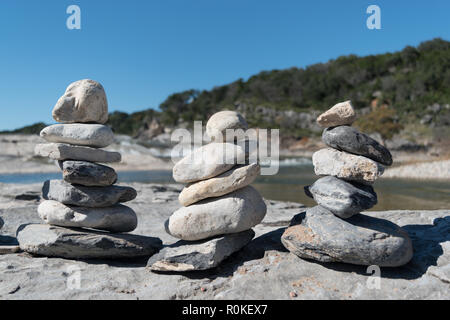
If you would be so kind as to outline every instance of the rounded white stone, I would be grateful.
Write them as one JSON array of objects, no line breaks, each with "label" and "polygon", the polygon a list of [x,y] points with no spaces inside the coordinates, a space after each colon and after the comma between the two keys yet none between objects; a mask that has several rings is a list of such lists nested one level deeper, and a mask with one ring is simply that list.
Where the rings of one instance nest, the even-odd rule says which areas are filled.
[{"label": "rounded white stone", "polygon": [[237,112],[233,111],[220,111],[211,116],[206,125],[206,132],[209,137],[214,141],[221,142],[226,141],[233,142],[229,139],[226,139],[226,130],[231,129],[235,130],[237,129],[248,130],[248,125],[245,119],[242,115]]},{"label": "rounded white stone", "polygon": [[207,199],[191,205],[187,207],[183,207],[174,212],[170,218],[166,221],[166,231],[173,236],[185,240],[197,240],[206,239],[218,235],[235,233],[247,230],[258,224],[264,219],[267,208],[263,199],[259,193],[251,186],[246,187],[220,197]]},{"label": "rounded white stone", "polygon": [[59,98],[52,112],[53,117],[57,122],[68,123],[99,123],[103,124],[107,122],[108,118],[108,105],[106,95],[103,86],[99,83],[93,80],[87,79],[74,82],[68,86],[63,96]]},{"label": "rounded white stone", "polygon": [[69,227],[90,228],[104,230],[114,232],[132,232],[137,226],[137,217],[135,212],[129,207],[122,205],[115,205],[110,207],[98,208],[88,208],[84,207],[68,206],[56,201],[48,200],[41,203],[38,208],[39,216],[47,223],[53,225],[65,227]]}]

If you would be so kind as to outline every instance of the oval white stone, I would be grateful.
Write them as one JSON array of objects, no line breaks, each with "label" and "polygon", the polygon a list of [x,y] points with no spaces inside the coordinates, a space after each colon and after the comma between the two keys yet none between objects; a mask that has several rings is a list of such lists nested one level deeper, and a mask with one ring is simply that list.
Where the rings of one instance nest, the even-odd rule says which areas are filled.
[{"label": "oval white stone", "polygon": [[226,141],[233,142],[226,138],[226,129],[240,129],[244,130],[244,131],[248,129],[248,125],[245,119],[242,115],[237,112],[233,111],[220,111],[211,116],[206,125],[206,132],[209,137],[214,141],[221,142]]},{"label": "oval white stone", "polygon": [[267,210],[265,202],[259,193],[252,186],[248,186],[221,197],[208,199],[198,202],[187,207],[183,207],[174,212],[170,218],[166,221],[166,231],[173,236],[185,240],[197,240],[206,239],[218,235],[235,233],[247,230],[260,223],[264,218]]},{"label": "oval white stone", "polygon": [[134,230],[137,226],[137,217],[135,212],[129,207],[122,205],[115,205],[110,207],[98,208],[88,208],[84,207],[68,206],[56,201],[48,200],[41,203],[38,208],[39,216],[48,224],[66,227],[91,228],[110,231],[113,232],[129,232]]},{"label": "oval white stone", "polygon": [[103,148],[113,143],[114,139],[114,135],[112,131],[108,126],[97,124],[57,124],[44,128],[40,133],[41,137],[50,142],[61,143],[65,143],[73,145],[86,146],[97,148]]},{"label": "oval white stone", "polygon": [[222,196],[236,190],[244,187],[252,183],[260,173],[260,167],[258,164],[254,163],[247,166],[242,166],[236,167],[216,177],[194,183],[187,186],[183,189],[179,196],[179,201],[183,206],[187,206],[191,204],[207,198]]}]

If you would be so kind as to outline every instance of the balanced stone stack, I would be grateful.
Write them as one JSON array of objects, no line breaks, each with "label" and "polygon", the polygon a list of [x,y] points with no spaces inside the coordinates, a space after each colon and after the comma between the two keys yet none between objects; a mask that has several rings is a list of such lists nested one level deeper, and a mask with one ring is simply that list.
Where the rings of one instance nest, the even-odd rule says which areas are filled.
[{"label": "balanced stone stack", "polygon": [[116,234],[133,231],[137,226],[137,217],[134,211],[121,203],[133,200],[137,194],[134,188],[114,185],[117,179],[115,169],[98,163],[112,163],[121,161],[121,154],[100,149],[109,146],[114,140],[114,134],[108,126],[104,125],[108,118],[108,106],[105,92],[101,84],[92,80],[81,80],[71,84],[53,109],[53,118],[61,123],[44,128],[41,132],[41,136],[50,143],[37,145],[35,151],[37,155],[56,160],[62,171],[62,180],[45,181],[42,191],[44,200],[38,207],[39,216],[48,224],[30,224],[19,227],[17,236],[22,250],[39,255],[69,258],[130,258],[144,256],[150,256],[162,246],[160,239],[128,234]]},{"label": "balanced stone stack", "polygon": [[288,250],[302,258],[317,260],[323,262],[341,262],[360,265],[373,265],[391,267],[405,265],[413,256],[412,243],[406,232],[391,222],[360,214],[360,212],[372,208],[377,202],[377,196],[371,185],[384,171],[383,165],[388,166],[392,165],[392,157],[389,151],[375,140],[350,126],[357,119],[350,100],[336,105],[318,117],[317,123],[324,128],[322,139],[329,148],[320,150],[313,154],[313,162],[315,173],[323,177],[310,186],[305,187],[305,193],[317,202],[318,206],[308,209],[294,218],[282,237],[282,242]]},{"label": "balanced stone stack", "polygon": [[148,265],[153,271],[180,271],[203,270],[216,267],[225,259],[242,248],[252,240],[255,234],[251,228],[260,223],[266,214],[266,205],[260,194],[250,185],[260,173],[260,166],[256,163],[248,163],[246,152],[234,136],[226,137],[230,129],[243,131],[247,129],[247,123],[241,115],[232,111],[222,111],[212,116],[207,124],[206,129],[213,142],[197,149],[177,163],[173,169],[173,177],[178,182],[187,184],[178,197],[183,207],[174,212],[166,222],[166,232],[173,236],[182,240],[161,250],[158,254],[150,258]]}]

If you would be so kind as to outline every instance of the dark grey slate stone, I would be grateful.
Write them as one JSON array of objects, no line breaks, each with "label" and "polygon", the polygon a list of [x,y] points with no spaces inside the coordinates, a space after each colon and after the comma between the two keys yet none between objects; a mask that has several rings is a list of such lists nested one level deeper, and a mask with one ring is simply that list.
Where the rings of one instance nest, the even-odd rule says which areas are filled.
[{"label": "dark grey slate stone", "polygon": [[114,184],[117,180],[117,175],[114,169],[110,167],[90,162],[84,161],[59,161],[59,165],[63,171],[63,179],[67,182],[73,184],[77,184],[85,186],[108,186]]},{"label": "dark grey slate stone", "polygon": [[354,182],[347,182],[332,176],[327,176],[317,180],[314,184],[305,187],[305,194],[313,198],[318,204],[327,209],[334,214],[342,218],[348,218],[363,211],[371,208],[377,204],[377,196],[372,187],[367,185],[361,184]]},{"label": "dark grey slate stone", "polygon": [[241,232],[222,236],[211,239],[196,241],[179,241],[173,245],[167,247],[163,249],[157,254],[150,258],[147,265],[152,271],[183,271],[204,270],[213,268],[217,266],[224,260],[232,254],[240,250],[252,240],[255,234],[252,229]]},{"label": "dark grey slate stone", "polygon": [[115,259],[128,258],[149,257],[158,251],[162,246],[161,240],[157,238],[131,234],[113,234],[104,232],[79,229],[72,229],[42,224],[29,224],[20,226],[17,232],[17,239],[20,245],[20,249],[31,254],[50,257],[58,257],[72,259]]},{"label": "dark grey slate stone", "polygon": [[282,235],[282,243],[292,253],[302,258],[316,260],[322,262],[340,262],[359,265],[376,265],[380,267],[395,267],[403,265],[409,262],[413,255],[412,243],[406,231],[390,221],[376,218],[361,214],[357,215],[345,220],[339,218],[320,206],[315,206],[294,217],[290,225]]},{"label": "dark grey slate stone", "polygon": [[388,166],[392,164],[392,156],[389,150],[367,135],[350,126],[339,126],[337,127],[327,128],[323,131],[322,140],[329,146],[333,148],[355,154],[364,156],[380,163]]},{"label": "dark grey slate stone", "polygon": [[130,187],[118,186],[94,187],[89,187],[70,184],[62,180],[49,180],[45,182],[42,190],[43,198],[47,200],[54,200],[62,203],[68,205],[87,207],[105,207],[112,206],[118,203],[130,201],[136,198],[137,194],[136,190]]}]

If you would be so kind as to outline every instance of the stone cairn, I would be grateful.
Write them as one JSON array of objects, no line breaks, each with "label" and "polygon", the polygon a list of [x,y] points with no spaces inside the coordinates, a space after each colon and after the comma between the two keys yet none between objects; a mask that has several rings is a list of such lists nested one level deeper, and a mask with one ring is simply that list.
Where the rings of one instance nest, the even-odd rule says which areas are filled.
[{"label": "stone cairn", "polygon": [[183,206],[172,214],[166,222],[166,232],[177,238],[182,239],[176,243],[163,249],[157,254],[151,257],[148,262],[150,269],[156,271],[181,271],[204,270],[216,267],[225,259],[233,253],[238,251],[250,242],[255,234],[251,228],[260,223],[265,216],[267,208],[261,195],[250,185],[260,173],[260,166],[256,163],[248,163],[248,156],[235,137],[226,137],[227,129],[238,129],[247,130],[248,126],[244,118],[238,113],[231,111],[223,111],[215,114],[210,118],[206,126],[206,132],[213,142],[197,149],[177,163],[173,169],[173,176],[176,182],[188,183],[179,195],[179,201]]},{"label": "stone cairn", "polygon": [[62,172],[63,179],[46,181],[42,190],[43,201],[38,208],[39,216],[48,224],[28,224],[20,227],[17,236],[21,249],[32,254],[76,259],[89,258],[132,258],[152,255],[159,250],[162,245],[160,239],[121,233],[133,231],[137,226],[137,215],[131,208],[120,204],[134,199],[138,195],[134,188],[114,185],[117,179],[115,169],[98,163],[112,163],[121,161],[121,153],[101,150],[114,142],[114,134],[108,126],[104,125],[108,118],[108,106],[105,92],[101,84],[92,80],[81,80],[70,84],[65,93],[57,102],[52,113],[55,120],[60,123],[44,128],[39,135],[50,143],[36,145],[35,151],[37,155],[56,160]]},{"label": "stone cairn", "polygon": [[324,128],[322,139],[328,147],[313,154],[313,162],[315,173],[323,177],[310,186],[305,187],[305,193],[319,204],[294,217],[289,228],[287,228],[282,237],[282,242],[287,249],[301,258],[316,260],[322,262],[340,262],[361,265],[376,265],[380,267],[394,267],[403,265],[409,262],[413,254],[412,242],[405,231],[391,222],[359,213],[370,208],[377,204],[377,196],[371,185],[384,171],[383,165],[388,166],[392,165],[392,157],[389,150],[370,137],[360,132],[350,125],[357,119],[350,100],[336,105],[318,117],[317,123]]}]

